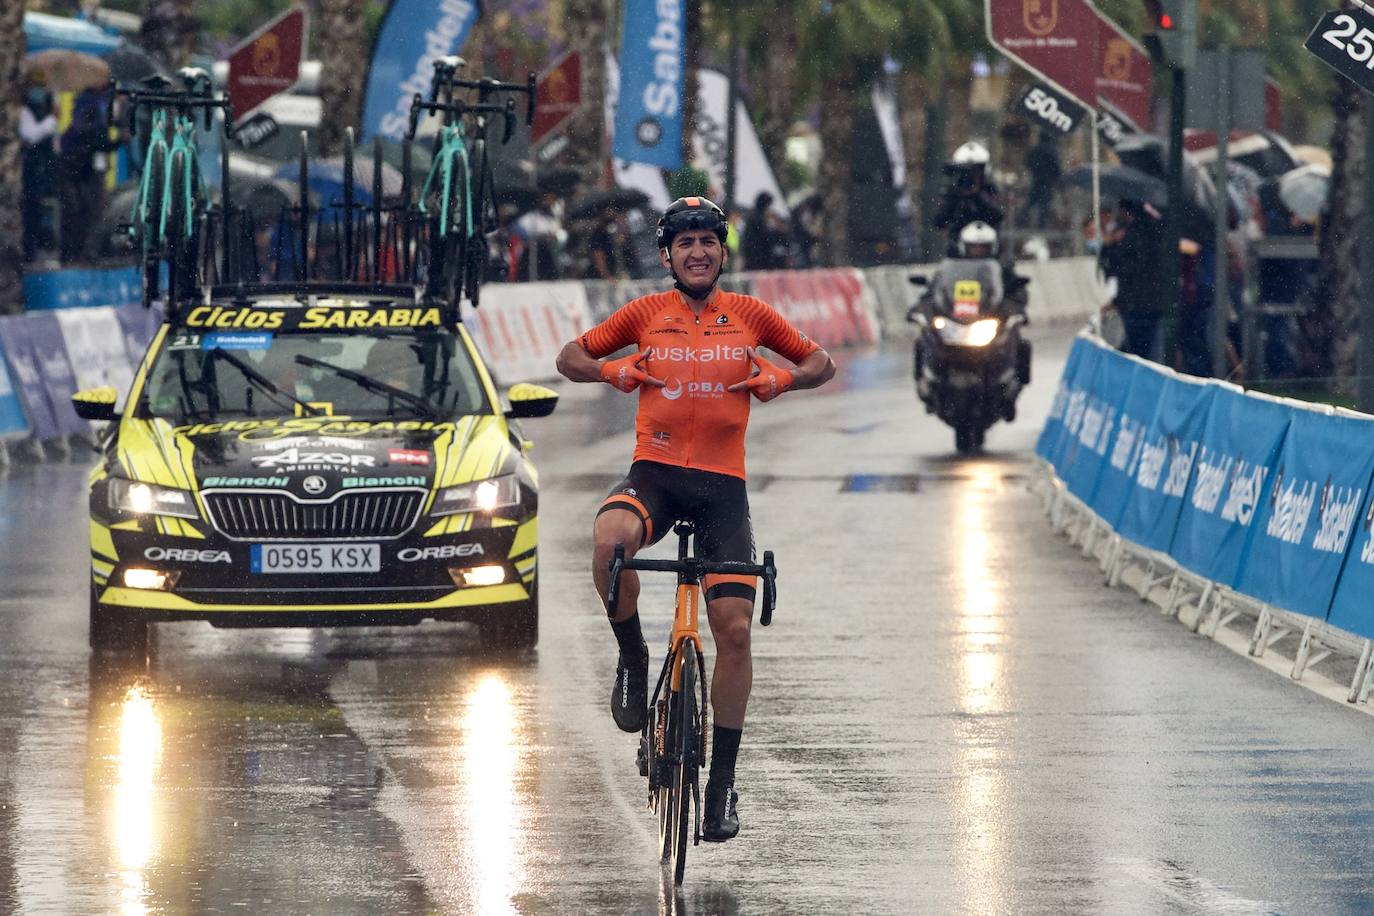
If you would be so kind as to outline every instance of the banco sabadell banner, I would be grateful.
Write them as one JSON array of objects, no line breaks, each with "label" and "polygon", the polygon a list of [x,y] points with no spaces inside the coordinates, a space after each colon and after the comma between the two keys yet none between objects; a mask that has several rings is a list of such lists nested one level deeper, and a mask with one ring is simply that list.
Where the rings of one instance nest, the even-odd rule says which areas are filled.
[{"label": "banco sabadell banner", "polygon": [[620,60],[620,90],[614,128],[614,155],[622,159],[674,170],[681,166],[683,77],[685,68],[684,17],[682,0],[625,0]]},{"label": "banco sabadell banner", "polygon": [[418,93],[428,98],[435,60],[458,52],[482,10],[479,0],[393,0],[380,30],[368,72],[363,109],[361,139],[379,135],[395,140],[401,140],[408,129],[409,115],[413,95]]}]

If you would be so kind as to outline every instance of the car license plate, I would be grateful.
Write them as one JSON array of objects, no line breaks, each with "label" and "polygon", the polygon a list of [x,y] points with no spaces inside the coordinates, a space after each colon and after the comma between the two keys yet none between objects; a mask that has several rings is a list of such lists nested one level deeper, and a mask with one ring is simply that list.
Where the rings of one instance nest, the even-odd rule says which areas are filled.
[{"label": "car license plate", "polygon": [[265,544],[251,545],[251,572],[256,573],[370,573],[380,571],[380,545],[373,543],[352,543],[348,544]]}]

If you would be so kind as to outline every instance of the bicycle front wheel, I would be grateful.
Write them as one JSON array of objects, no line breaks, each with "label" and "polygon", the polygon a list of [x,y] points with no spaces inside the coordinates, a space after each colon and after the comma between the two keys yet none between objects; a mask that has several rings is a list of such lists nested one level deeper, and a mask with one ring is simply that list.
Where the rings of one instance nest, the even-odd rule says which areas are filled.
[{"label": "bicycle front wheel", "polygon": [[686,639],[681,650],[681,690],[670,696],[670,724],[676,725],[676,730],[670,729],[670,740],[674,739],[673,752],[675,757],[670,785],[670,802],[666,811],[671,842],[665,850],[666,860],[672,867],[674,885],[681,885],[684,876],[688,841],[693,832],[692,803],[696,793],[703,734],[701,712],[698,706],[698,657],[695,644]]}]

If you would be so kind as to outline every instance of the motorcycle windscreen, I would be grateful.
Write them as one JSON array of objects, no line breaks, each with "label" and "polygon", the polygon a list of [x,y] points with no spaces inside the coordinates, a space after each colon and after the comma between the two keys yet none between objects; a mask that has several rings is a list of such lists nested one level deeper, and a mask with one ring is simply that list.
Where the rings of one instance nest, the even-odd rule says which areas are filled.
[{"label": "motorcycle windscreen", "polygon": [[993,311],[1002,300],[1003,294],[1001,264],[993,259],[961,259],[947,258],[940,264],[936,289],[937,313],[948,315],[960,322],[971,322],[981,315]]}]

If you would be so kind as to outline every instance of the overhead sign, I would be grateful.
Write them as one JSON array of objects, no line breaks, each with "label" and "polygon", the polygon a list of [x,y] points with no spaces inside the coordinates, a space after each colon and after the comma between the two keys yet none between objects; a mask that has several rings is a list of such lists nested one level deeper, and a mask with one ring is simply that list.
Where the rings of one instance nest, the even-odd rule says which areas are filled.
[{"label": "overhead sign", "polygon": [[1096,92],[1099,101],[1110,105],[1137,130],[1148,129],[1151,119],[1153,65],[1145,49],[1109,18],[1098,12],[1097,56],[1099,63],[1096,78]]},{"label": "overhead sign", "polygon": [[1087,0],[985,0],[986,27],[989,41],[1005,55],[1084,107],[1095,107],[1097,91],[1097,47],[1100,25],[1097,12]]},{"label": "overhead sign", "polygon": [[283,13],[265,25],[231,51],[228,61],[227,89],[236,123],[244,121],[269,99],[290,89],[298,80],[305,49],[306,14],[304,9],[297,7]]},{"label": "overhead sign", "polygon": [[1105,108],[1097,114],[1097,127],[1099,136],[1110,148],[1115,149],[1128,135],[1139,133],[1122,118],[1117,117],[1114,112]]},{"label": "overhead sign", "polygon": [[233,136],[245,150],[254,148],[279,133],[279,124],[270,114],[260,111],[250,116],[237,125]]},{"label": "overhead sign", "polygon": [[685,25],[683,3],[660,0],[625,0],[620,58],[621,76],[614,135],[614,155],[625,160],[675,170],[682,166],[682,104],[685,64]]},{"label": "overhead sign", "polygon": [[1068,97],[1044,84],[1029,84],[1013,105],[1014,110],[1027,116],[1043,127],[1065,135],[1072,133],[1088,111]]},{"label": "overhead sign", "polygon": [[362,123],[362,137],[382,136],[399,141],[408,131],[410,106],[414,94],[428,95],[434,73],[433,64],[436,59],[458,53],[482,11],[480,0],[391,0],[377,38],[367,76]]},{"label": "overhead sign", "polygon": [[1374,93],[1374,16],[1357,6],[1328,12],[1317,24],[1304,43],[1304,48],[1337,72],[1353,82],[1364,91]]},{"label": "overhead sign", "polygon": [[531,129],[530,142],[537,145],[563,128],[582,105],[583,91],[581,53],[575,50],[565,54],[539,77],[536,87],[536,109]]}]

